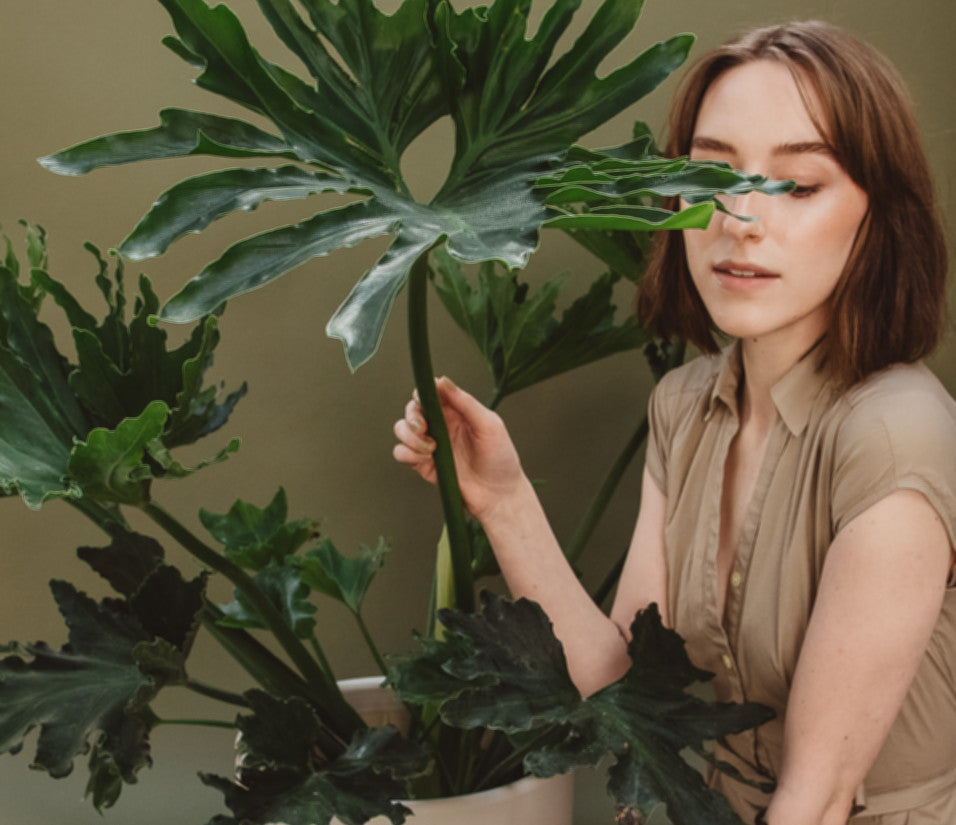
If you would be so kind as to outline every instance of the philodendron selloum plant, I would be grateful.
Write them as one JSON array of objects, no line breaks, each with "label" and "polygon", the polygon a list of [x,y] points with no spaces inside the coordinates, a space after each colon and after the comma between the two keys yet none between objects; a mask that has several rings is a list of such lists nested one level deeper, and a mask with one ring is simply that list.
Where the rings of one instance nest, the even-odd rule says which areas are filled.
[{"label": "philodendron selloum plant", "polygon": [[[40,727],[35,763],[59,777],[88,752],[94,805],[107,808],[149,760],[148,735],[160,721],[149,705],[159,690],[181,685],[237,706],[244,756],[239,778],[203,777],[222,791],[232,815],[215,817],[215,824],[363,822],[382,812],[397,824],[405,814],[398,797],[467,792],[531,773],[545,776],[612,757],[609,788],[621,806],[644,810],[664,802],[674,823],[724,825],[740,821],[683,759],[680,751],[766,720],[762,707],[709,704],[685,691],[708,675],[695,669],[653,608],[634,618],[631,670],[618,682],[583,701],[568,676],[560,647],[538,605],[485,596],[475,612],[475,577],[494,569],[487,545],[463,509],[434,386],[424,313],[430,278],[446,308],[485,355],[495,379],[494,405],[510,393],[616,352],[645,346],[657,371],[680,359],[680,346],[652,341],[633,319],[616,322],[611,290],[620,279],[639,280],[648,231],[705,226],[721,192],[780,191],[785,185],[739,174],[723,165],[658,158],[646,128],[637,125],[631,142],[610,150],[584,150],[574,142],[653,89],[684,60],[693,39],[686,34],[658,44],[601,79],[595,70],[638,20],[638,0],[606,0],[568,51],[552,56],[577,7],[577,0],[557,0],[528,39],[529,3],[510,0],[460,11],[435,0],[406,0],[389,16],[365,0],[259,0],[258,6],[307,76],[268,61],[253,48],[233,11],[198,0],[161,0],[177,32],[164,43],[199,70],[196,83],[271,122],[275,130],[204,112],[167,109],[155,128],[101,137],[41,159],[53,171],[74,175],[112,164],[199,154],[264,160],[267,166],[220,170],[186,180],[164,193],[121,245],[113,278],[101,258],[96,277],[108,307],[100,322],[48,274],[41,232],[29,232],[27,276],[9,245],[0,281],[0,488],[36,507],[60,497],[104,527],[112,543],[79,551],[119,594],[97,603],[66,583],[53,582],[54,597],[70,628],[70,643],[58,652],[40,643],[8,646],[0,668],[0,751],[18,751],[31,728]],[[344,557],[305,520],[288,520],[283,492],[263,507],[239,501],[225,514],[200,513],[209,537],[198,537],[157,503],[153,483],[189,473],[170,451],[221,428],[244,389],[221,398],[202,381],[218,339],[217,319],[226,302],[312,259],[384,234],[392,237],[388,250],[363,276],[327,324],[354,370],[375,353],[396,294],[408,284],[408,325],[415,378],[437,449],[447,539],[440,551],[430,625],[418,652],[388,667],[361,621],[361,603],[382,560],[383,545]],[[121,259],[145,259],[230,212],[275,200],[314,200],[331,191],[354,200],[234,244],[161,308],[146,279],[128,320]],[[407,737],[390,728],[370,729],[343,698],[314,629],[314,593],[346,603],[413,721]],[[517,276],[549,228],[566,230],[609,267],[561,316],[554,313],[560,278],[532,292]],[[446,181],[430,203],[417,203],[401,173],[400,158],[416,136],[444,116],[455,123],[454,157]],[[185,664],[198,629],[211,633],[259,684],[242,694],[192,681]],[[123,514],[136,507],[199,561],[192,580],[166,563],[158,540],[134,533]],[[639,427],[566,551],[574,562],[644,429]],[[75,361],[63,356],[37,313],[46,295],[62,308],[74,333]],[[171,352],[153,317],[197,326],[186,344]],[[208,575],[224,575],[236,588],[235,602],[217,607],[205,597]],[[258,638],[264,629],[290,664]],[[687,207],[674,212],[661,204],[678,196]],[[480,264],[476,282],[461,264]]]}]

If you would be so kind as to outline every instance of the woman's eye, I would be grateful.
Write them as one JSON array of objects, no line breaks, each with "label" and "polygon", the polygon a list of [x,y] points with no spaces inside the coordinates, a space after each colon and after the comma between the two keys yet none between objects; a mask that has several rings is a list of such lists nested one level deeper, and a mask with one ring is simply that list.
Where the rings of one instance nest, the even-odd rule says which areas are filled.
[{"label": "woman's eye", "polygon": [[790,193],[791,197],[800,198],[804,198],[814,194],[822,188],[822,184],[815,184],[813,185],[797,185]]}]

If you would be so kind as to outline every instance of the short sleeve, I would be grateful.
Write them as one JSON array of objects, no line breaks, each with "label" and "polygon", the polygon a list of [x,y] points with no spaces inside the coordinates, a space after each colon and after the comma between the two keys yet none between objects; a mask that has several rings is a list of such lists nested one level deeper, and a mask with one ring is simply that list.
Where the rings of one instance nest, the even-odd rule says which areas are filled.
[{"label": "short sleeve", "polygon": [[648,420],[649,426],[645,462],[645,468],[661,491],[667,492],[667,453],[671,441],[669,432],[672,422],[667,408],[669,395],[667,388],[668,383],[667,376],[653,388],[648,405]]},{"label": "short sleeve", "polygon": [[947,531],[951,545],[956,549],[956,404],[926,370],[925,387],[907,377],[893,391],[890,386],[863,393],[852,402],[850,411],[841,424],[835,443],[831,498],[831,515],[834,534],[856,516],[894,491],[901,489],[911,489],[922,493],[938,513]]}]

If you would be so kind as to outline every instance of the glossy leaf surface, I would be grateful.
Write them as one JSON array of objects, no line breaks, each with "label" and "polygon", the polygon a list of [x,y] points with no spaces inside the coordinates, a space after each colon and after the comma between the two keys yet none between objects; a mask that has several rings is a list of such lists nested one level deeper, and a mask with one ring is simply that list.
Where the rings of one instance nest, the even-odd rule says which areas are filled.
[{"label": "glossy leaf surface", "polygon": [[238,499],[226,514],[214,514],[204,510],[199,511],[202,524],[224,548],[225,555],[236,564],[244,568],[258,571],[273,561],[280,562],[297,551],[308,541],[318,535],[316,523],[308,519],[288,521],[288,501],[284,489],[280,488],[269,504],[263,508]]},{"label": "glossy leaf surface", "polygon": [[[695,164],[645,159],[648,141],[606,154],[569,150],[575,141],[652,90],[682,63],[693,39],[686,34],[653,46],[624,66],[598,78],[597,67],[635,24],[643,4],[634,0],[606,0],[566,53],[553,55],[579,4],[574,0],[558,0],[528,38],[529,0],[498,0],[488,8],[455,11],[448,3],[407,0],[390,16],[366,0],[305,0],[302,14],[290,0],[260,0],[261,11],[306,72],[303,78],[265,59],[249,42],[237,17],[225,6],[210,7],[202,0],[162,0],[178,33],[166,41],[174,52],[200,70],[196,84],[266,118],[274,133],[241,121],[196,112],[165,110],[157,127],[98,138],[41,160],[51,170],[73,175],[117,163],[197,154],[293,158],[300,166],[219,171],[185,181],[162,195],[120,249],[135,259],[159,254],[184,233],[199,231],[220,216],[273,200],[311,197],[326,191],[354,194],[355,202],[315,212],[296,225],[276,228],[236,243],[194,278],[162,308],[164,319],[191,321],[311,260],[374,237],[392,235],[390,249],[366,272],[330,320],[326,331],[344,342],[349,364],[355,369],[376,351],[393,303],[415,261],[438,243],[464,262],[498,260],[511,269],[523,267],[538,246],[541,226],[583,230],[645,230],[705,225],[715,205],[703,202],[678,215],[638,202],[650,192],[680,193],[694,203],[728,187],[748,188],[763,183],[731,172],[694,174]],[[415,136],[447,114],[455,125],[454,158],[446,181],[430,204],[416,203],[401,175],[401,157]]]},{"label": "glossy leaf surface", "polygon": [[[88,498],[107,503],[136,503],[144,499],[152,476],[181,476],[191,472],[171,458],[169,449],[193,442],[222,426],[245,391],[245,386],[222,399],[219,387],[203,387],[203,378],[219,340],[215,317],[206,318],[177,349],[168,349],[166,333],[148,322],[160,305],[147,279],[140,278],[140,292],[128,313],[122,265],[117,263],[111,278],[107,262],[90,246],[98,265],[94,278],[108,309],[101,321],[81,306],[65,286],[40,267],[46,260],[43,234],[33,229],[28,235],[28,258],[31,263],[28,282],[8,240],[5,262],[0,268],[0,491],[20,494],[29,507],[38,508],[47,498]],[[75,345],[75,363],[60,352],[50,328],[37,318],[47,296],[53,300],[67,317]],[[212,460],[219,460],[238,445],[233,443]]]},{"label": "glossy leaf surface", "polygon": [[[773,715],[762,705],[711,703],[687,691],[690,686],[712,676],[690,664],[679,635],[663,627],[655,605],[635,617],[629,651],[633,665],[620,680],[583,700],[567,672],[563,652],[541,607],[522,599],[514,603],[485,593],[481,616],[444,611],[440,619],[451,635],[447,642],[428,641],[421,656],[396,666],[390,678],[400,696],[413,703],[437,702],[444,721],[459,727],[500,729],[510,734],[516,747],[525,747],[524,766],[541,777],[563,772],[577,765],[596,765],[609,755],[616,759],[609,772],[608,790],[620,806],[648,813],[662,802],[675,825],[739,825],[740,821],[723,796],[707,788],[702,777],[680,754],[686,748],[702,752],[705,742],[764,723]],[[535,730],[535,746],[527,747],[527,731]]]},{"label": "glossy leaf surface", "polygon": [[388,548],[382,538],[375,548],[371,548],[363,545],[358,556],[347,557],[340,553],[329,540],[324,540],[298,560],[302,579],[311,588],[341,602],[354,612],[358,613],[367,592],[384,561]]},{"label": "glossy leaf surface", "polygon": [[460,265],[448,255],[436,254],[433,278],[439,295],[450,315],[480,350],[494,377],[494,406],[507,395],[562,373],[617,353],[645,346],[650,337],[632,316],[616,324],[613,288],[620,276],[610,272],[592,282],[586,293],[578,298],[557,318],[555,312],[557,301],[569,278],[562,274],[553,277],[533,291],[519,280],[517,272],[502,272],[490,261],[479,268],[477,283],[473,286],[465,276]]},{"label": "glossy leaf surface", "polygon": [[55,581],[50,585],[69,630],[69,643],[57,652],[42,643],[4,646],[5,657],[0,664],[0,752],[17,752],[31,729],[40,728],[34,763],[56,778],[70,774],[75,757],[92,752],[89,792],[98,808],[114,803],[122,783],[136,782],[136,773],[150,762],[148,736],[154,716],[147,705],[164,685],[181,683],[185,678],[183,663],[195,635],[197,615],[202,605],[204,581],[185,582],[174,569],[162,566],[155,568],[128,601],[106,599],[98,604],[65,582]]},{"label": "glossy leaf surface", "polygon": [[377,815],[383,815],[396,825],[404,821],[406,808],[393,801],[404,794],[404,780],[420,772],[425,764],[425,755],[391,727],[359,731],[342,755],[331,761],[324,760],[318,745],[319,723],[311,709],[301,700],[280,701],[260,692],[245,694],[254,714],[239,717],[237,725],[243,736],[238,781],[212,776],[203,776],[203,781],[221,790],[234,817],[216,817],[209,825],[263,825],[280,822],[290,825],[328,825],[333,816],[350,825],[358,825]]}]

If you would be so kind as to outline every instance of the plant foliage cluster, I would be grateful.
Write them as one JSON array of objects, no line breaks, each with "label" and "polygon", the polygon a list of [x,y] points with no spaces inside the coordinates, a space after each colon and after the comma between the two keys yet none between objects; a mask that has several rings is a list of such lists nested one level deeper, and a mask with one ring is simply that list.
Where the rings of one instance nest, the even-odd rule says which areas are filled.
[{"label": "plant foliage cluster", "polygon": [[[21,267],[9,241],[0,276],[0,490],[34,507],[61,498],[103,527],[110,544],[78,551],[116,593],[98,602],[58,579],[51,586],[70,638],[59,652],[42,643],[6,645],[0,667],[0,752],[18,752],[31,730],[39,729],[35,763],[54,776],[65,776],[78,756],[88,757],[92,801],[107,808],[150,761],[149,733],[161,720],[150,705],[161,690],[188,688],[237,708],[232,726],[243,734],[238,777],[202,777],[222,792],[231,814],[214,817],[209,825],[325,825],[335,818],[354,825],[382,813],[398,825],[407,812],[396,800],[414,793],[461,793],[531,773],[545,776],[613,757],[608,788],[622,806],[646,811],[663,802],[675,823],[729,825],[740,821],[683,760],[681,751],[764,721],[763,708],[706,703],[686,690],[709,676],[690,665],[678,636],[662,628],[654,608],[636,616],[630,651],[635,664],[621,680],[584,701],[569,680],[561,649],[538,605],[487,597],[475,612],[475,578],[495,570],[487,542],[462,508],[433,380],[424,309],[430,287],[487,362],[494,381],[493,407],[508,395],[612,354],[644,348],[656,373],[681,361],[681,344],[656,341],[633,320],[616,319],[615,288],[641,278],[649,231],[704,226],[726,193],[787,188],[719,165],[661,158],[642,124],[621,147],[598,151],[575,146],[577,140],[649,92],[684,60],[693,38],[685,34],[654,46],[602,78],[596,69],[637,22],[639,0],[605,0],[567,51],[553,55],[579,0],[557,0],[528,37],[529,0],[506,0],[458,11],[445,0],[406,0],[389,16],[366,0],[257,0],[260,10],[297,63],[300,74],[263,58],[230,8],[197,0],[162,0],[176,31],[163,42],[197,70],[196,84],[247,111],[252,121],[177,108],[162,111],[159,126],[96,138],[40,160],[53,171],[71,175],[142,160],[200,155],[263,161],[186,179],[163,194],[121,245],[113,270],[96,250],[96,281],[107,305],[100,321],[48,273],[43,231],[28,228],[27,267]],[[387,550],[383,543],[343,556],[309,519],[289,519],[284,491],[263,507],[238,500],[226,514],[200,513],[207,537],[196,536],[155,500],[155,483],[192,473],[171,452],[221,429],[245,391],[205,385],[225,303],[311,260],[380,235],[391,237],[387,251],[365,272],[327,324],[354,369],[375,354],[397,293],[407,286],[412,366],[438,452],[436,457],[448,537],[439,548],[433,609],[418,652],[390,665],[374,646],[361,606]],[[226,214],[281,200],[321,201],[325,192],[352,198],[233,244],[161,307],[145,276],[129,308],[122,261],[150,258]],[[342,695],[316,632],[314,597],[342,602],[412,719],[411,733],[369,728]],[[546,228],[563,229],[608,267],[562,314],[555,311],[566,279],[558,275],[534,291],[519,276]],[[429,203],[415,201],[401,171],[401,156],[419,133],[446,116],[455,126],[454,156],[447,180]],[[191,679],[186,662],[199,629],[209,632],[247,671],[257,686],[241,695]],[[565,551],[575,564],[618,479],[647,432],[645,421],[636,430]],[[136,507],[199,562],[192,575],[167,564],[160,541],[131,530],[125,511]],[[76,358],[63,355],[37,313],[48,297],[63,311],[71,329]],[[154,317],[195,325],[185,343],[172,350]],[[235,600],[217,606],[206,595],[211,575],[230,580]],[[203,464],[227,458],[239,445],[232,440]],[[613,570],[597,599],[614,586]]]}]

